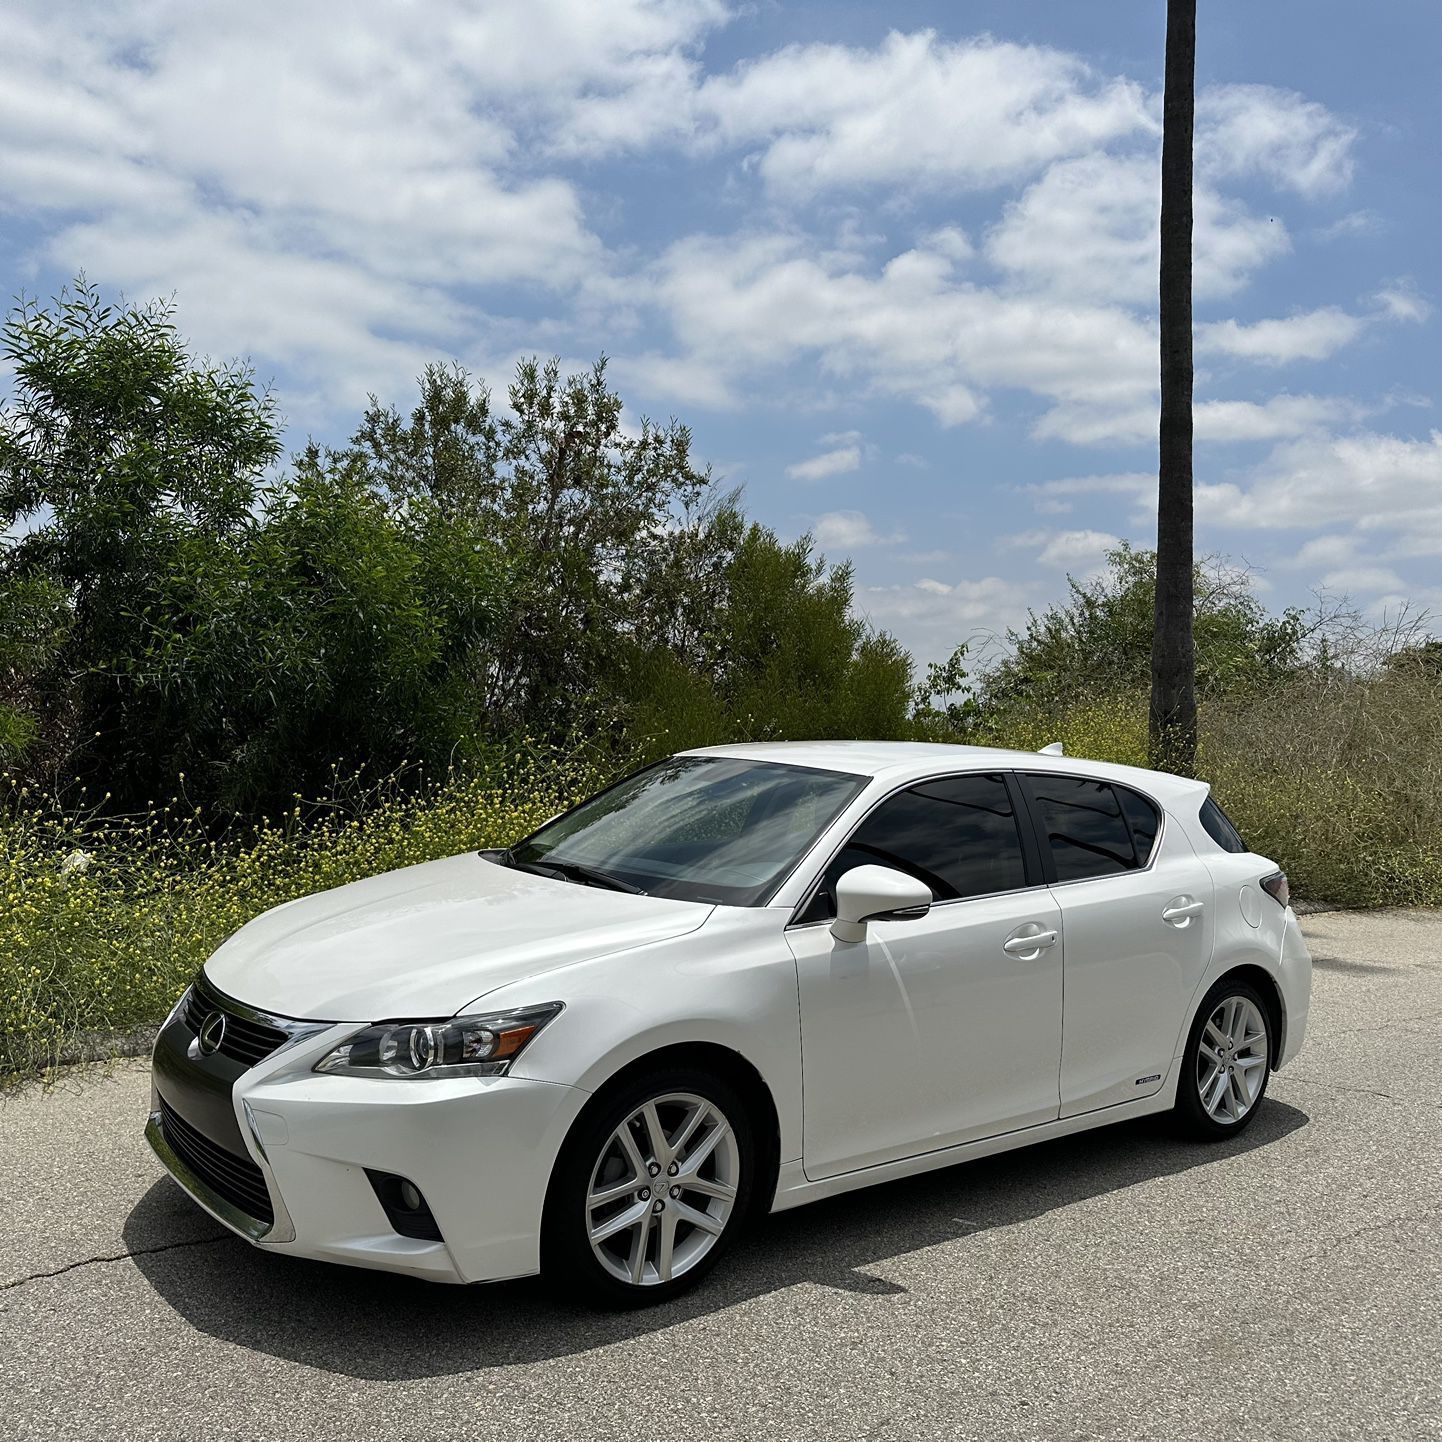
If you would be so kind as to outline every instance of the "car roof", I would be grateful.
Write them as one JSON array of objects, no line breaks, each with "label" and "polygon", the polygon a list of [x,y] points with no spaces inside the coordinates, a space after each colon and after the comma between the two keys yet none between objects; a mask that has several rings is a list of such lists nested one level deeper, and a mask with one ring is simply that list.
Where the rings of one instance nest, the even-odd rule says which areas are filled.
[{"label": "car roof", "polygon": [[1084,758],[1005,748],[941,743],[829,740],[746,743],[696,748],[680,754],[757,760],[820,768],[893,781],[933,774],[940,769],[968,771],[1002,768],[1097,777],[1129,784],[1163,801],[1188,797],[1200,801],[1210,788],[1206,783],[1172,774]]}]

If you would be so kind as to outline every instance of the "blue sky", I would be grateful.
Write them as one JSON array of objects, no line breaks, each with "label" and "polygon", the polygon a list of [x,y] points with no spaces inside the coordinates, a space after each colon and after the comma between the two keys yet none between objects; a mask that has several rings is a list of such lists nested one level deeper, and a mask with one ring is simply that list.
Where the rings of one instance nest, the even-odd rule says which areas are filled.
[{"label": "blue sky", "polygon": [[[75,271],[133,298],[175,294],[182,328],[207,352],[248,357],[279,394],[294,440],[343,438],[371,392],[405,405],[424,362],[457,358],[501,388],[518,355],[554,352],[581,368],[603,350],[631,413],[690,423],[699,453],[783,534],[812,530],[829,556],[855,559],[860,608],[928,660],[1003,629],[1092,571],[1117,537],[1150,543],[1155,460],[1155,236],[1163,0],[733,4],[723,0],[515,0],[314,6],[122,0],[106,5],[12,3],[0,63],[0,255],[9,293],[51,294]],[[1442,14],[1430,0],[1366,7],[1319,0],[1203,0],[1199,34],[1197,293],[1198,545],[1249,562],[1269,605],[1304,603],[1321,587],[1381,614],[1407,602],[1442,610],[1442,381],[1438,360],[1438,92]]]}]

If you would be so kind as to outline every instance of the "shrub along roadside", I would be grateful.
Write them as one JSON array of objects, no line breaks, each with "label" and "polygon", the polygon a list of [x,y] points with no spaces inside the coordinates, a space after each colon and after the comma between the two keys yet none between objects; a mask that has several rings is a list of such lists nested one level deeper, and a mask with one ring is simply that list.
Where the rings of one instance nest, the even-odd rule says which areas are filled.
[{"label": "shrub along roadside", "polygon": [[[1198,772],[1254,850],[1277,861],[1288,873],[1295,896],[1341,907],[1442,906],[1442,760],[1436,741],[1442,734],[1442,675],[1425,668],[1402,668],[1363,678],[1337,672],[1303,675],[1260,695],[1201,704]],[[967,739],[1031,750],[1060,740],[1068,754],[1146,767],[1147,697],[1139,693],[1108,697],[1051,712],[1038,708],[1012,712],[1001,730],[979,730]]]},{"label": "shrub along roadside", "polygon": [[284,901],[384,871],[486,846],[509,844],[606,782],[606,768],[596,759],[530,749],[496,762],[485,771],[418,786],[397,775],[370,786],[338,785],[327,802],[260,825],[230,837],[207,834],[206,817],[179,797],[138,817],[91,819],[15,794],[10,797],[12,819],[0,825],[0,1078],[34,1073],[71,1054],[82,1036],[126,1034],[160,1020],[208,955],[240,924]]},{"label": "shrub along roadside", "polygon": [[[336,786],[326,802],[218,839],[209,819],[178,797],[138,818],[88,819],[15,793],[9,796],[11,820],[0,824],[0,1077],[32,1074],[70,1052],[81,1034],[130,1032],[158,1022],[211,950],[245,921],[280,902],[386,870],[489,845],[507,845],[604,783],[622,764],[599,755],[530,744],[478,771],[415,787],[406,777]],[[1442,906],[1442,762],[1434,741],[1442,732],[1442,675],[1428,668],[1399,668],[1362,680],[1342,674],[1316,675],[1242,702],[1213,701],[1202,708],[1201,772],[1251,845],[1286,868],[1298,897],[1345,906]],[[1070,755],[1144,765],[1146,748],[1146,697],[1136,694],[1099,699],[1049,713],[1038,708],[1011,714],[1003,733],[975,732],[971,741],[1033,749],[1060,739]]]}]

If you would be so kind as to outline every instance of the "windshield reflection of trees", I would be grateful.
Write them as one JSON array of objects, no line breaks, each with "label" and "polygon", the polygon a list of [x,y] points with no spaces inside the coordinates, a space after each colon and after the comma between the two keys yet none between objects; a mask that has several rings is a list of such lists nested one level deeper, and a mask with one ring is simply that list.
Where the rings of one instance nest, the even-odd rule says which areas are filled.
[{"label": "windshield reflection of trees", "polygon": [[544,829],[520,853],[525,860],[572,861],[619,875],[655,895],[732,904],[753,904],[782,872],[794,864],[861,784],[858,777],[778,764],[725,759],[673,757],[622,783]]}]

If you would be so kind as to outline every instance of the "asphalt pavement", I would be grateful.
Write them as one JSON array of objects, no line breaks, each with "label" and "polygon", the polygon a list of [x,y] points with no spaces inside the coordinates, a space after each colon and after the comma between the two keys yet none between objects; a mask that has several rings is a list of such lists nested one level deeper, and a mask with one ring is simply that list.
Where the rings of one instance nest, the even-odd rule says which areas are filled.
[{"label": "asphalt pavement", "polygon": [[206,1220],[161,1173],[140,1136],[149,1087],[143,1062],[74,1069],[53,1089],[29,1088],[0,1101],[0,1438],[175,1439],[625,1439],[640,1442],[709,1438],[1388,1439],[1442,1438],[1442,913],[1317,913],[1303,922],[1318,966],[1309,1040],[1299,1060],[1274,1077],[1264,1111],[1241,1139],[1209,1148],[1175,1141],[1160,1120],[1127,1124],[826,1202],[766,1220],[700,1291],[664,1308],[616,1315],[564,1307],[533,1282],[461,1290],[278,1257],[250,1248]]}]

